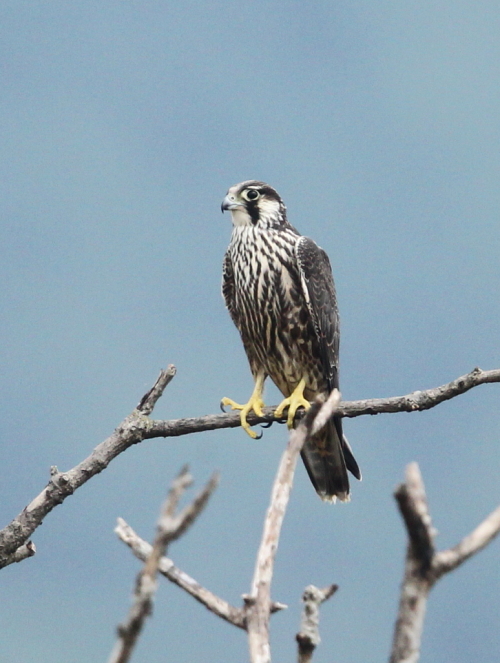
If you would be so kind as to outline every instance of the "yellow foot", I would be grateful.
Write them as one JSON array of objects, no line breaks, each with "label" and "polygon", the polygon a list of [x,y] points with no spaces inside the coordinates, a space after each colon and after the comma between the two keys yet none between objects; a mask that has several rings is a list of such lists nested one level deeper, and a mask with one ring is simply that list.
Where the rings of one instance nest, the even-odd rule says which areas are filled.
[{"label": "yellow foot", "polygon": [[265,380],[264,376],[257,376],[255,384],[254,390],[249,400],[246,404],[240,404],[229,398],[225,397],[221,399],[221,407],[230,406],[232,410],[240,410],[241,412],[240,417],[241,425],[248,435],[254,439],[261,437],[251,429],[251,427],[246,418],[249,413],[253,410],[257,416],[261,417],[265,416],[262,409],[265,406],[262,397],[263,386]]},{"label": "yellow foot", "polygon": [[290,430],[292,428],[296,412],[299,407],[304,407],[306,410],[310,408],[310,402],[305,399],[303,394],[305,387],[305,380],[301,378],[301,380],[291,395],[283,400],[275,411],[275,417],[281,418],[285,409],[288,407],[287,425]]}]

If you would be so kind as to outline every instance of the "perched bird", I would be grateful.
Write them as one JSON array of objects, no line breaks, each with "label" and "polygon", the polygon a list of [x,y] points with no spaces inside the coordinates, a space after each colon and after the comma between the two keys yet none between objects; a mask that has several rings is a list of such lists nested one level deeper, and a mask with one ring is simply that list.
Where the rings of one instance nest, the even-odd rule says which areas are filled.
[{"label": "perched bird", "polygon": [[[251,437],[257,437],[246,420],[252,410],[260,417],[264,406],[262,395],[265,380],[269,376],[285,398],[274,413],[279,418],[288,407],[287,423],[291,429],[298,407],[308,408],[318,394],[327,395],[338,386],[339,340],[339,325],[335,289],[328,255],[312,240],[301,235],[287,220],[285,205],[277,192],[265,182],[250,180],[231,187],[222,203],[222,211],[231,210],[233,227],[230,243],[224,258],[222,292],[231,317],[240,333],[254,380],[254,390],[248,402],[243,405],[224,397],[220,404],[241,411],[241,425]],[[342,418],[334,416],[321,432],[307,440],[302,451],[303,461],[316,491],[324,501],[348,500],[350,491],[347,468],[357,479],[361,479],[361,473],[342,430]]]}]

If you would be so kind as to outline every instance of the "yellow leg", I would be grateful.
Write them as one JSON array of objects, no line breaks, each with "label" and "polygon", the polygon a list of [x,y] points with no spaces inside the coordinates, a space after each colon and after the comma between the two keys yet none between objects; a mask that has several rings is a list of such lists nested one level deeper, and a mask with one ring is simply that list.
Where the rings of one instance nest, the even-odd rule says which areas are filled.
[{"label": "yellow leg", "polygon": [[255,380],[255,386],[249,401],[245,404],[239,404],[230,398],[224,397],[221,401],[221,406],[231,406],[231,409],[236,410],[241,410],[240,419],[241,425],[248,435],[255,439],[259,436],[251,428],[246,419],[247,415],[253,410],[259,417],[264,416],[262,409],[264,407],[264,403],[262,399],[262,395],[265,378],[264,374],[258,374]]},{"label": "yellow leg", "polygon": [[307,410],[310,406],[310,402],[305,399],[303,394],[305,387],[305,380],[301,379],[291,395],[283,400],[275,411],[275,416],[281,418],[285,409],[288,407],[287,425],[290,430],[292,428],[296,412],[299,407],[303,407]]}]

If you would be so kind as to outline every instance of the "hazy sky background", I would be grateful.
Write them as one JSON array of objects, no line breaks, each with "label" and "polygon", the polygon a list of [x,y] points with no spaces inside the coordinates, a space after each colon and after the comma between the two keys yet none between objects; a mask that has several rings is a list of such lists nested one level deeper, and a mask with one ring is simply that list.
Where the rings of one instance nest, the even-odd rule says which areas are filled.
[{"label": "hazy sky background", "polygon": [[[290,221],[329,252],[336,278],[342,322],[341,388],[345,399],[397,395],[442,384],[476,367],[500,368],[500,10],[497,2],[345,2],[209,2],[4,0],[0,6],[1,242],[1,524],[7,524],[47,483],[51,464],[66,471],[87,456],[133,408],[168,362],[179,370],[153,414],[158,419],[217,413],[221,396],[247,400],[252,386],[246,358],[220,296],[221,260],[230,235],[230,217],[219,212],[227,187],[252,177],[275,185],[288,206]],[[146,442],[127,451],[48,516],[34,536],[37,556],[1,571],[0,663],[105,662],[114,642],[116,625],[126,614],[138,563],[113,533],[116,517],[123,516],[143,537],[151,539],[161,501],[174,474],[188,461],[200,487],[214,469],[221,470],[221,486],[197,526],[170,550],[176,565],[237,606],[249,588],[264,514],[286,431],[277,425],[254,442],[238,429]],[[303,587],[338,582],[341,591],[321,611],[321,644],[314,663],[384,661],[388,657],[404,557],[405,535],[392,495],[408,461],[420,462],[441,549],[455,544],[500,502],[499,386],[486,385],[426,413],[365,417],[346,421],[345,428],[363,472],[349,505],[322,505],[300,466],[278,553],[273,598],[290,606],[271,620],[273,661],[293,661]],[[499,543],[495,543],[436,587],[430,598],[421,657],[427,663],[498,662],[500,655]],[[133,660],[154,663],[247,661],[246,635],[214,617],[175,587],[162,580],[155,608]],[[268,404],[279,402],[275,389],[268,388]]]}]

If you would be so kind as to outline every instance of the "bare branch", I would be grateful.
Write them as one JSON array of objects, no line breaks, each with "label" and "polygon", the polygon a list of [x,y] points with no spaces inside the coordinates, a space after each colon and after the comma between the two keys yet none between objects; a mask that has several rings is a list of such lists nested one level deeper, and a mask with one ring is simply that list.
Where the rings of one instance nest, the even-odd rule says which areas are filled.
[{"label": "bare branch", "polygon": [[435,552],[433,541],[436,533],[432,526],[428,510],[423,481],[417,463],[412,463],[406,468],[406,482],[396,489],[395,496],[405,523],[409,540],[406,557],[397,621],[395,627],[390,663],[417,663],[419,656],[421,639],[428,595],[431,589],[440,577],[453,570],[493,540],[500,531],[500,507],[490,514],[476,529],[453,548],[442,552]]},{"label": "bare branch", "polygon": [[321,604],[332,596],[338,589],[337,585],[333,584],[323,589],[319,589],[313,585],[308,586],[304,591],[302,598],[304,605],[301,622],[301,628],[296,637],[298,645],[298,663],[309,663],[312,658],[313,651],[320,642],[319,629],[319,608]]},{"label": "bare branch", "polygon": [[6,566],[11,564],[20,562],[36,554],[36,546],[32,541],[28,541],[27,543],[21,546],[13,553],[7,558],[7,562]]},{"label": "bare branch", "polygon": [[453,548],[439,552],[434,557],[432,570],[436,580],[446,573],[454,570],[473,555],[478,552],[491,542],[500,532],[500,505],[472,532]]},{"label": "bare branch", "polygon": [[417,663],[419,656],[421,639],[428,595],[431,585],[429,574],[433,553],[433,532],[427,506],[424,484],[417,464],[413,463],[407,467],[405,484],[400,485],[394,493],[407,529],[409,540],[406,557],[404,577],[401,590],[398,614],[394,635],[390,663]]},{"label": "bare branch", "polygon": [[51,471],[51,478],[48,484],[15,519],[0,532],[0,568],[14,562],[13,553],[26,542],[35,530],[43,521],[46,515],[91,478],[105,469],[114,458],[131,446],[142,441],[150,427],[150,420],[145,416],[145,412],[149,413],[165,387],[175,375],[175,367],[171,364],[166,370],[162,371],[154,386],[141,400],[138,407],[116,428],[112,435],[98,445],[88,457],[68,472],[61,473],[54,467]]},{"label": "bare branch", "polygon": [[[310,434],[315,435],[322,430],[329,420],[337,410],[338,407],[341,400],[341,395],[338,389],[333,389],[328,398],[324,403],[312,422]],[[321,397],[318,402],[321,403]]]},{"label": "bare branch", "polygon": [[426,390],[413,392],[404,396],[347,402],[339,405],[337,414],[346,417],[355,417],[368,414],[373,415],[381,413],[409,412],[422,411],[433,408],[443,402],[465,393],[471,389],[482,384],[500,382],[500,369],[485,371],[476,367],[471,372],[456,379],[444,385]]},{"label": "bare branch", "polygon": [[[13,553],[26,542],[50,511],[91,478],[105,469],[112,460],[131,446],[144,440],[160,437],[173,437],[208,430],[237,427],[241,425],[239,412],[193,418],[164,421],[149,420],[148,416],[167,385],[175,374],[175,367],[171,365],[161,373],[154,386],[143,396],[138,406],[116,429],[113,434],[97,446],[87,458],[67,472],[54,472],[48,484],[16,518],[0,532],[0,568],[14,562]],[[380,399],[372,399],[339,403],[335,413],[344,417],[356,417],[361,415],[423,410],[431,408],[444,401],[464,393],[474,387],[486,383],[500,382],[500,369],[486,371],[476,368],[471,372],[445,385],[424,391],[417,391],[405,396]],[[247,417],[251,425],[278,421],[274,416],[275,407],[266,407],[264,411],[265,416],[260,418],[252,413]],[[299,410],[297,421],[302,416]]]},{"label": "bare branch", "polygon": [[157,402],[162,395],[164,390],[176,374],[176,370],[175,366],[171,364],[166,369],[161,371],[157,380],[153,386],[141,399],[136,409],[143,415],[148,416],[153,410]]},{"label": "bare branch", "polygon": [[198,495],[194,499],[191,504],[187,505],[173,521],[173,530],[169,542],[175,540],[184,534],[187,529],[191,526],[204,509],[208,502],[212,494],[217,487],[219,482],[219,473],[214,473],[209,481]]},{"label": "bare branch", "polygon": [[[340,398],[340,393],[336,390],[324,404],[319,400],[313,403],[297,429],[291,431],[288,444],[282,456],[276,477],[273,485],[270,503],[266,516],[263,533],[257,558],[250,596],[245,597],[248,636],[249,640],[250,658],[252,663],[270,663],[269,630],[269,619],[271,611],[271,583],[273,572],[275,555],[277,550],[282,523],[292,487],[296,463],[304,443],[313,428],[319,430],[332,414]],[[315,421],[318,417],[321,422],[315,428]]]},{"label": "bare branch", "polygon": [[[169,543],[180,536],[177,530],[183,525],[183,521],[176,517],[176,512],[179,501],[185,491],[193,482],[192,476],[189,474],[187,466],[184,466],[179,474],[173,482],[170,490],[161,512],[157,527],[157,535],[151,553],[146,562],[143,573],[143,577],[150,577],[152,580],[156,575],[158,568],[160,558],[164,555]],[[182,532],[187,529],[183,526]]]},{"label": "bare branch", "polygon": [[397,488],[394,495],[405,523],[412,549],[412,558],[421,565],[423,574],[429,570],[434,551],[433,541],[435,534],[428,508],[423,480],[417,463],[411,463],[406,470],[406,482]]},{"label": "bare branch", "polygon": [[[374,415],[384,413],[412,412],[430,409],[445,401],[465,393],[471,389],[482,384],[500,382],[500,369],[484,371],[476,367],[472,372],[441,386],[422,391],[418,391],[402,396],[341,402],[336,409],[336,414],[343,417],[352,418],[365,415]],[[179,436],[203,431],[239,427],[241,424],[239,411],[229,413],[191,418],[164,421],[160,420],[153,420],[146,437],[150,438]],[[283,423],[281,419],[276,419],[274,413],[276,406],[263,407],[264,417],[259,417],[252,412],[248,414],[247,421],[253,426],[262,423]],[[298,410],[296,418],[297,422],[303,415],[303,410]]]},{"label": "bare branch", "polygon": [[[189,594],[217,616],[240,628],[245,629],[245,619],[243,609],[235,607],[203,587],[187,574],[176,567],[172,561],[166,557],[161,557],[159,564],[159,572]],[[122,519],[118,517],[118,522],[115,532],[123,542],[127,544],[138,559],[145,561],[151,552],[152,546],[138,536],[130,526]]]},{"label": "bare branch", "polygon": [[177,503],[181,495],[192,480],[185,467],[174,481],[168,496],[163,505],[157,527],[157,534],[150,553],[146,559],[144,567],[137,577],[133,603],[131,607],[126,621],[118,627],[118,639],[109,659],[109,663],[125,663],[129,660],[143,626],[145,619],[151,614],[153,598],[157,588],[156,577],[160,558],[164,555],[172,528],[172,520]]},{"label": "bare branch", "polygon": [[196,519],[203,509],[216,486],[218,480],[215,474],[204,489],[188,508],[184,509],[180,515],[176,515],[178,503],[186,489],[193,482],[186,465],[173,482],[166,500],[162,508],[157,527],[157,534],[149,555],[147,556],[143,570],[139,574],[137,578],[134,601],[126,621],[118,627],[118,639],[108,663],[127,663],[139,636],[146,618],[151,614],[153,597],[157,588],[156,576],[162,559],[170,542],[179,538]]}]

